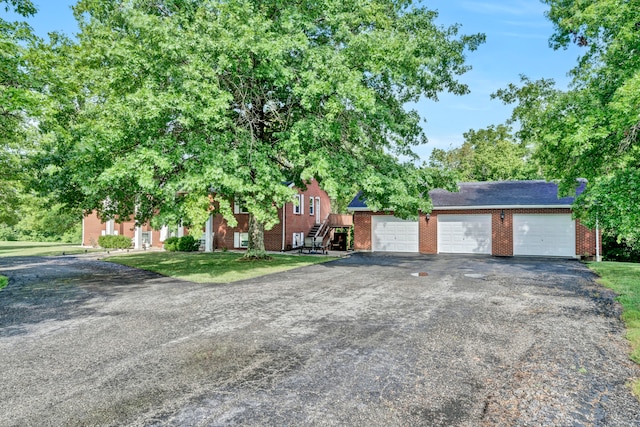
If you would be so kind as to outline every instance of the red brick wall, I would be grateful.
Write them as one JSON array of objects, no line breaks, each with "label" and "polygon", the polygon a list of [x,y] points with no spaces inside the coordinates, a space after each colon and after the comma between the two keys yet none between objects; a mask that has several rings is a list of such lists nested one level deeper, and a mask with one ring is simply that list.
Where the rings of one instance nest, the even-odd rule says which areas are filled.
[{"label": "red brick wall", "polygon": [[[504,220],[500,219],[501,209],[451,210],[435,210],[430,213],[430,219],[426,222],[426,214],[419,214],[419,252],[426,254],[437,254],[437,228],[438,224],[437,217],[442,214],[492,214],[492,255],[497,256],[513,256],[513,214],[570,214],[571,210],[567,208],[537,208],[535,209],[504,209]],[[354,250],[372,251],[371,236],[371,216],[376,215],[382,215],[382,213],[364,212],[354,212]],[[576,220],[576,255],[586,255],[591,256],[595,255],[595,232],[584,227],[580,222]]]},{"label": "red brick wall", "polygon": [[102,235],[102,230],[106,230],[106,225],[100,221],[95,212],[91,213],[83,218],[83,239],[82,246],[98,246],[98,238]]},{"label": "red brick wall", "polygon": [[[329,215],[331,211],[331,202],[326,192],[321,189],[316,180],[311,180],[307,185],[306,191],[297,191],[304,196],[303,211],[298,215],[293,214],[293,203],[286,203],[285,208],[286,217],[285,226],[285,249],[293,245],[293,233],[303,232],[306,236],[316,223],[315,211],[317,207],[314,202],[314,215],[309,214],[309,197],[320,197],[320,221],[323,222]],[[235,214],[238,223],[236,227],[230,228],[221,215],[215,215],[213,221],[214,247],[220,249],[225,248],[234,249],[234,232],[248,232],[248,214]],[[83,245],[90,246],[97,245],[98,237],[102,235],[102,231],[106,229],[106,225],[99,220],[95,212],[94,212],[83,219],[84,232]],[[282,247],[282,209],[279,209],[279,222],[270,230],[265,230],[265,248],[270,251],[280,251]],[[116,223],[114,228],[119,234],[134,238],[134,221],[127,221],[120,224]],[[142,228],[142,231],[152,231],[152,247],[162,247],[164,242],[160,242],[160,231],[154,230],[146,223]],[[199,238],[199,233],[193,236]]]},{"label": "red brick wall", "polygon": [[[595,230],[587,229],[578,219],[576,222],[576,255],[592,257],[596,255],[596,235]],[[601,232],[598,242],[600,255],[602,255],[602,245]]]},{"label": "red brick wall", "polygon": [[[300,214],[294,214],[294,203],[287,203],[284,208],[285,214],[285,241],[284,246],[285,250],[293,246],[293,233],[304,233],[306,237],[316,223],[315,209],[317,209],[315,198],[320,197],[320,222],[324,221],[329,215],[331,211],[330,200],[326,192],[321,189],[316,181],[312,180],[307,186],[307,190],[303,192],[299,190],[298,194],[304,195],[303,209]],[[248,232],[248,214],[235,214],[238,225],[231,229],[221,215],[215,216],[213,229],[215,234],[215,247],[220,248],[234,249],[234,232]],[[282,207],[278,213],[280,220],[271,230],[265,230],[265,249],[269,251],[282,251]],[[310,214],[309,205],[310,196],[314,198],[314,215]]]},{"label": "red brick wall", "polygon": [[501,214],[502,210],[492,210],[486,213],[491,213],[492,217],[492,255],[497,256],[513,256],[513,210],[504,210],[504,219],[501,218]]},{"label": "red brick wall", "polygon": [[[98,246],[98,239],[106,229],[106,224],[99,219],[95,211],[83,218],[83,240],[82,244],[85,246]],[[118,223],[116,219],[114,226],[114,231],[117,231],[117,234],[133,238],[135,234],[135,222],[130,220]],[[152,246],[160,248],[163,246],[163,242],[160,242],[160,231],[153,230],[148,223],[142,226],[141,228],[143,232],[152,231]]]},{"label": "red brick wall", "polygon": [[371,212],[355,212],[354,215],[354,243],[353,241],[354,250],[359,251],[372,251],[371,226],[371,216],[376,214]]},{"label": "red brick wall", "polygon": [[285,225],[285,248],[289,247],[293,245],[293,233],[304,233],[305,237],[308,236],[309,232],[316,223],[316,214],[317,204],[314,200],[314,214],[310,215],[310,204],[309,199],[319,197],[320,199],[320,223],[324,222],[328,217],[331,212],[331,204],[330,199],[326,192],[321,189],[316,181],[313,180],[307,184],[307,189],[303,193],[300,189],[297,194],[304,195],[303,207],[301,214],[294,214],[294,203],[287,203],[285,207],[286,218]]},{"label": "red brick wall", "polygon": [[437,213],[432,211],[429,215],[429,221],[426,220],[427,214],[420,214],[419,219],[419,249],[420,253],[429,254],[437,254]]},{"label": "red brick wall", "polygon": [[[218,249],[239,249],[234,247],[234,232],[248,232],[248,228],[249,214],[236,214],[235,217],[238,223],[236,227],[229,227],[227,221],[219,214],[214,216],[213,220],[214,242],[214,247]],[[265,230],[264,236],[265,242],[265,249],[269,251],[280,251],[282,246],[282,226],[280,221],[272,230]],[[278,216],[282,219],[282,209],[279,209]]]}]

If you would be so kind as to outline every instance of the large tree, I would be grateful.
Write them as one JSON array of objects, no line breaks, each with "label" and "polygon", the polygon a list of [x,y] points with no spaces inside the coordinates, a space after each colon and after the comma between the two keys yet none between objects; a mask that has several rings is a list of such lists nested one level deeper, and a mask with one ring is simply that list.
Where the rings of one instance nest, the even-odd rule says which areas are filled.
[{"label": "large tree", "polygon": [[451,170],[457,173],[460,181],[490,181],[536,179],[541,177],[538,164],[531,156],[530,150],[524,142],[516,140],[510,127],[505,125],[499,125],[477,130],[472,129],[463,134],[465,139],[462,145],[448,150],[434,149],[430,158],[430,166],[438,168]]},{"label": "large tree", "polygon": [[538,145],[537,152],[548,178],[562,179],[563,189],[570,194],[576,186],[576,178],[583,177],[589,180],[587,191],[577,201],[577,211],[586,223],[593,226],[597,220],[607,229],[616,231],[621,238],[636,240],[640,235],[640,126],[640,0],[590,0],[584,1],[544,0],[551,7],[547,15],[556,28],[550,44],[556,49],[577,43],[583,50],[577,65],[571,72],[573,78],[571,88],[566,91],[557,90],[551,80],[531,81],[524,76],[520,86],[512,85],[497,93],[504,101],[517,103],[513,118],[521,123],[520,137]]},{"label": "large tree", "polygon": [[104,216],[134,216],[140,223],[153,217],[157,224],[185,218],[195,225],[203,224],[211,204],[233,224],[231,201],[239,197],[250,213],[249,254],[262,253],[261,230],[277,222],[277,207],[292,199],[291,189],[281,183],[291,181],[302,187],[307,179],[316,178],[332,197],[339,198],[357,182],[372,208],[394,209],[399,215],[415,215],[419,209],[430,210],[430,202],[421,196],[427,192],[430,173],[414,168],[411,146],[424,142],[417,112],[405,110],[404,105],[421,97],[436,99],[441,90],[464,94],[468,89],[455,78],[468,70],[463,53],[483,42],[483,35],[458,36],[458,27],[442,28],[433,23],[436,13],[405,0],[323,0],[319,1],[243,0],[81,0],[74,9],[80,28],[77,45],[64,44],[53,48],[64,59],[51,68],[68,79],[60,83],[58,111],[69,112],[42,124],[48,134],[42,157],[40,182],[67,202],[89,211],[96,209]]},{"label": "large tree", "polygon": [[[27,150],[27,139],[31,122],[39,103],[38,81],[31,72],[27,47],[36,41],[29,26],[23,22],[10,22],[0,18],[0,224],[14,224],[18,221],[17,209],[22,189],[22,159]],[[12,11],[25,17],[32,15],[37,11],[30,0],[0,0],[0,7],[6,11]]]}]

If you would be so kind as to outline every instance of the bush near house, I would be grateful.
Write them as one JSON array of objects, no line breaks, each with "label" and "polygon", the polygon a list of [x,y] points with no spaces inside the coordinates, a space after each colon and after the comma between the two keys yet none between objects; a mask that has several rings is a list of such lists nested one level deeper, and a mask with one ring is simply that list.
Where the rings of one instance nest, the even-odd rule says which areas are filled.
[{"label": "bush near house", "polygon": [[177,245],[180,239],[181,238],[175,237],[168,237],[164,242],[164,249],[168,251],[177,251]]},{"label": "bush near house", "polygon": [[131,238],[125,236],[119,235],[106,235],[98,237],[98,242],[99,246],[105,249],[129,249],[132,244]]},{"label": "bush near house", "polygon": [[636,263],[640,262],[640,244],[637,242],[632,242],[622,239],[619,243],[616,234],[612,233],[603,233],[602,237],[603,257],[605,261],[632,262]]},{"label": "bush near house", "polygon": [[198,251],[200,244],[193,236],[188,235],[181,237],[171,237],[164,241],[164,246],[165,250],[169,251],[173,251],[188,252]]}]

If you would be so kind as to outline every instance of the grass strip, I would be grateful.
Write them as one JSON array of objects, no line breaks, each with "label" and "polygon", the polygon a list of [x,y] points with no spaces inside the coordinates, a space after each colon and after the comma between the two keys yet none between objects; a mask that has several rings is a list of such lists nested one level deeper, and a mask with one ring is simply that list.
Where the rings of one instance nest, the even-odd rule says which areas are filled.
[{"label": "grass strip", "polygon": [[250,261],[240,262],[239,259],[244,255],[237,253],[226,253],[222,252],[208,253],[152,252],[136,253],[108,257],[103,260],[146,270],[151,271],[167,276],[198,283],[227,283],[252,278],[314,264],[323,263],[338,258],[320,255],[311,256],[297,255],[285,255],[279,254],[273,255],[271,260]]},{"label": "grass strip", "polygon": [[[602,262],[598,263],[592,262],[588,264],[590,269],[600,276],[600,282],[605,286],[613,290],[619,295],[617,299],[623,307],[622,319],[627,327],[626,338],[630,341],[632,349],[630,358],[640,365],[640,264],[634,263],[610,262]],[[635,395],[640,399],[640,378],[632,386]]]},{"label": "grass strip", "polygon": [[0,275],[0,291],[8,285],[8,278],[4,276]]}]

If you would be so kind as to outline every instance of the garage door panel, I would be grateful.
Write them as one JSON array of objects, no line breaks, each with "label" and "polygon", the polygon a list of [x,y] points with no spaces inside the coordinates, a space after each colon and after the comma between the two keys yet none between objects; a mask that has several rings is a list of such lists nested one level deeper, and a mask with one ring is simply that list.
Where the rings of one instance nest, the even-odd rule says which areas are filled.
[{"label": "garage door panel", "polygon": [[513,217],[513,255],[547,256],[575,256],[575,222],[569,214],[557,214],[553,215],[515,214]]},{"label": "garage door panel", "polygon": [[418,239],[418,221],[408,221],[392,216],[372,216],[372,250],[383,252],[418,252],[419,248]]},{"label": "garage door panel", "polygon": [[491,224],[491,215],[438,215],[438,252],[443,253],[467,253],[488,254],[492,254],[492,244],[491,237],[492,233]]}]

